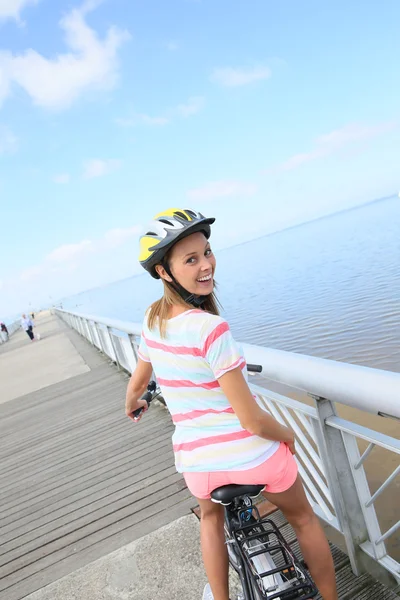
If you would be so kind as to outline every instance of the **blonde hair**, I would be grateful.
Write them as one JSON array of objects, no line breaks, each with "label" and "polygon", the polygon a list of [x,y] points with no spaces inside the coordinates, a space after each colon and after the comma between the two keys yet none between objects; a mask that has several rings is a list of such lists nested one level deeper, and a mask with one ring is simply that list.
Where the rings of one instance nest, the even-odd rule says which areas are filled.
[{"label": "blonde hair", "polygon": [[[149,329],[152,330],[155,326],[159,327],[161,337],[164,338],[166,335],[166,331],[170,308],[174,305],[180,305],[184,307],[188,310],[195,308],[194,306],[184,301],[175,289],[171,283],[163,279],[164,291],[164,296],[151,305],[148,312],[148,318],[147,320]],[[203,310],[212,314],[219,315],[219,308],[221,305],[214,292],[212,292],[205,300],[201,307]]]}]

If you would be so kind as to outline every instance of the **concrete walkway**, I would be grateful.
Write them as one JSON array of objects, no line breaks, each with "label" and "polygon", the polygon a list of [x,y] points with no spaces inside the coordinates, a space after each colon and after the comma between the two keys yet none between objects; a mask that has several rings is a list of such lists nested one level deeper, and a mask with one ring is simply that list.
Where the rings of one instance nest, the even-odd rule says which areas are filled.
[{"label": "concrete walkway", "polygon": [[8,342],[0,346],[0,379],[2,383],[0,399],[0,404],[15,399],[48,386],[90,371],[90,368],[75,348],[68,335],[62,332],[61,323],[58,319],[52,318],[48,313],[44,313],[36,321],[34,333],[40,335],[40,341],[31,341],[26,332],[20,330],[13,335]]},{"label": "concrete walkway", "polygon": [[49,586],[29,596],[27,600],[145,600],[200,600],[206,580],[200,554],[199,527],[195,515],[182,518],[104,557]]},{"label": "concrete walkway", "polygon": [[[195,600],[199,600],[206,580],[200,557],[198,521],[191,511],[196,503],[190,496],[181,476],[175,472],[170,439],[173,427],[167,411],[154,405],[141,423],[136,426],[124,417],[124,396],[128,378],[76,333],[55,317],[44,313],[36,320],[41,341],[31,343],[25,332],[17,332],[7,344],[0,346],[1,403],[0,408],[0,600]],[[367,575],[357,579],[352,574],[347,556],[332,545],[341,600],[395,600],[398,596]],[[275,512],[272,518],[300,557],[300,552],[293,531],[280,512]],[[237,584],[232,578],[232,592]]]}]

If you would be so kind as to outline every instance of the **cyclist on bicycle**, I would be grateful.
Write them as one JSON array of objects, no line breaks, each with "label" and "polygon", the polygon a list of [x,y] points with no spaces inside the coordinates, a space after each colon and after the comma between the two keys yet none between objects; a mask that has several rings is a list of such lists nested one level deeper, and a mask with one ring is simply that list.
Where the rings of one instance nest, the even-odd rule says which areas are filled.
[{"label": "cyclist on bicycle", "polygon": [[324,532],[306,497],[293,455],[295,451],[294,434],[260,407],[250,390],[247,381],[246,364],[240,346],[234,341],[227,322],[219,315],[214,279],[216,261],[209,243],[213,218],[206,218],[199,212],[187,209],[168,209],[156,216],[140,240],[140,263],[155,278],[163,280],[164,292],[162,298],[151,305],[144,320],[137,366],[129,382],[126,398],[126,414],[131,417],[134,410],[147,407],[147,403],[140,399],[154,371],[175,425],[172,441],[177,471],[183,474],[189,490],[198,500],[201,510],[201,546],[206,573],[215,600],[229,600],[228,579],[228,556],[225,544],[223,507],[211,501],[210,494],[215,488],[228,484],[265,484],[264,497],[280,508],[295,531],[307,564],[324,600],[337,600],[334,565]]}]

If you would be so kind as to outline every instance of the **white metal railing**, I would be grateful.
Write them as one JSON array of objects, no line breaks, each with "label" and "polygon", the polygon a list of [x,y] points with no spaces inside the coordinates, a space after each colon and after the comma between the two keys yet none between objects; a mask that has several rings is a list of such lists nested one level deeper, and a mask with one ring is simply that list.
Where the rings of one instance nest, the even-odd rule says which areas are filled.
[{"label": "white metal railing", "polygon": [[7,325],[8,335],[4,332],[0,331],[0,344],[7,342],[9,338],[12,335],[18,330],[20,329],[21,325],[20,320],[16,320],[18,321],[15,321],[9,325]]},{"label": "white metal railing", "polygon": [[[397,458],[400,453],[400,440],[338,417],[335,408],[336,402],[385,417],[400,419],[400,374],[291,353],[248,344],[242,344],[247,362],[262,365],[262,377],[305,391],[315,399],[314,407],[251,383],[252,389],[266,409],[280,422],[291,427],[296,434],[297,460],[307,495],[317,515],[344,535],[353,571],[357,574],[370,568],[372,559],[375,563],[375,573],[390,573],[393,582],[400,583],[400,564],[388,554],[385,542],[400,530],[400,519],[382,533],[374,505],[376,501],[389,488],[396,494],[395,478],[400,474],[399,465],[373,494],[364,467],[374,448],[382,448],[392,453]],[[141,331],[141,324],[76,313],[55,309],[56,314],[112,360],[119,367],[131,373],[135,368]],[[370,444],[361,456],[358,441]]]}]

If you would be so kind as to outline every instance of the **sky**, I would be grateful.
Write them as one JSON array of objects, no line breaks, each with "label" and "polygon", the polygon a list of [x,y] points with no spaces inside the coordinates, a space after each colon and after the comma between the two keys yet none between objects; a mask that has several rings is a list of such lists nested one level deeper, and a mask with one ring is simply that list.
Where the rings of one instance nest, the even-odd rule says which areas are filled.
[{"label": "sky", "polygon": [[51,304],[58,298],[138,273],[138,237],[155,214],[169,207],[193,208],[217,219],[212,231],[215,250],[399,191],[400,187],[400,80],[398,71],[400,4],[397,0],[320,2],[316,0],[157,0],[0,0],[0,317]]}]

